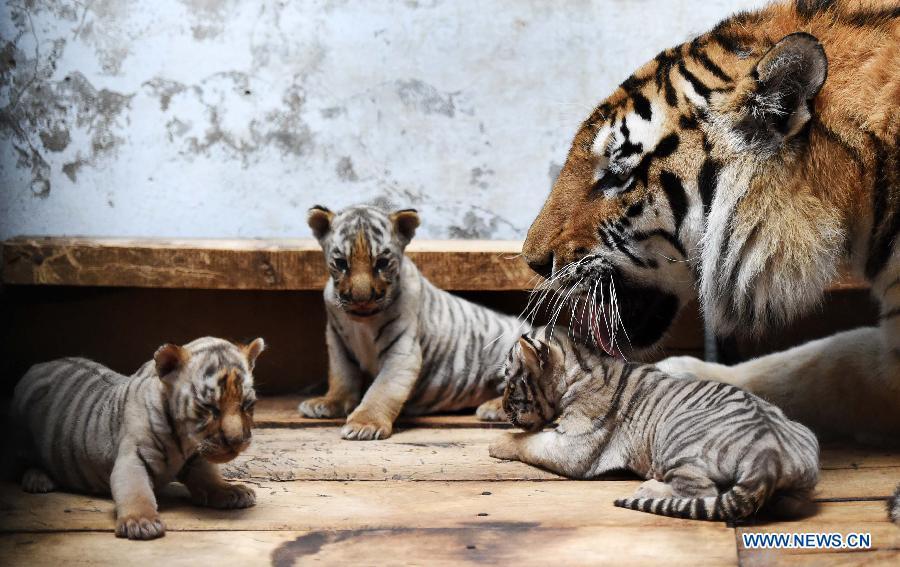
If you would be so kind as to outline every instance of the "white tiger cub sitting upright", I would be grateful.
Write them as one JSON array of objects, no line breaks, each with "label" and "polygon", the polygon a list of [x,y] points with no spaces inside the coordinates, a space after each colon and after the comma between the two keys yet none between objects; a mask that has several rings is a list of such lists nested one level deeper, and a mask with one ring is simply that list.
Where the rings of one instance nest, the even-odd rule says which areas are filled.
[{"label": "white tiger cub sitting upright", "polygon": [[245,346],[206,336],[183,346],[165,344],[132,377],[123,376],[93,361],[80,358],[65,358],[33,366],[16,386],[11,410],[16,464],[24,472],[21,485],[26,492],[49,492],[57,487],[90,493],[112,494],[116,506],[116,536],[132,539],[151,539],[165,535],[165,527],[158,514],[155,492],[177,478],[186,485],[195,504],[216,508],[243,508],[255,505],[255,493],[247,486],[227,483],[221,476],[216,465],[232,460],[249,445],[255,396],[252,372],[256,358],[265,347],[261,338]]},{"label": "white tiger cub sitting upright", "polygon": [[483,420],[505,420],[499,397],[503,385],[500,373],[506,353],[527,326],[514,317],[503,315],[461,299],[433,286],[403,253],[420,222],[416,211],[408,209],[390,213],[376,206],[359,205],[335,213],[319,205],[310,209],[308,223],[323,249],[330,276],[324,292],[327,315],[326,339],[329,357],[328,391],[324,396],[303,401],[297,409],[307,417],[323,418],[349,415],[340,433],[344,439],[367,440],[389,438],[400,411],[412,415],[477,407],[476,414]]}]

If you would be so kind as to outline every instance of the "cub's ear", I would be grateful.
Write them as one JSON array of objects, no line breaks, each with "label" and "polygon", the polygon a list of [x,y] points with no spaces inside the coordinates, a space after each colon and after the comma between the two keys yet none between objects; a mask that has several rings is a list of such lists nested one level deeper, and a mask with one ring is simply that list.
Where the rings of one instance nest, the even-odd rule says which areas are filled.
[{"label": "cub's ear", "polygon": [[420,223],[419,217],[415,209],[403,209],[390,214],[390,218],[396,233],[404,246],[409,243],[414,236],[416,229]]},{"label": "cub's ear", "polygon": [[172,374],[184,367],[190,357],[188,352],[183,348],[175,344],[167,343],[158,348],[154,355],[154,360],[157,373],[159,378],[164,380]]},{"label": "cub's ear", "polygon": [[530,372],[534,374],[540,373],[543,367],[543,361],[540,351],[542,343],[539,341],[536,343],[524,334],[518,341],[523,362]]},{"label": "cub's ear", "polygon": [[331,228],[331,224],[334,214],[331,210],[319,205],[316,205],[309,209],[308,216],[308,224],[316,238],[320,240],[330,232]]},{"label": "cub's ear", "polygon": [[761,57],[750,74],[750,92],[746,93],[747,114],[738,124],[738,129],[752,142],[760,143],[773,149],[783,141],[797,134],[811,119],[811,101],[819,92],[827,77],[828,63],[824,49],[814,36],[801,32],[787,35]]},{"label": "cub's ear", "polygon": [[264,340],[261,338],[257,338],[248,345],[241,347],[247,359],[248,365],[251,371],[254,369],[256,360],[260,353],[264,351],[266,347]]}]

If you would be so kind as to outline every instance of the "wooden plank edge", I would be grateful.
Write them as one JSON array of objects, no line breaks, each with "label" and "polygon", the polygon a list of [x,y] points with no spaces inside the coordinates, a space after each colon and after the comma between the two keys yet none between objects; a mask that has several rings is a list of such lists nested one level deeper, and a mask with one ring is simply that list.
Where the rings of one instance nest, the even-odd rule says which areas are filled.
[{"label": "wooden plank edge", "polygon": [[[51,285],[156,288],[257,290],[322,290],[327,276],[318,245],[313,239],[256,240],[146,239],[55,237],[18,237],[2,241],[2,282],[8,285]],[[422,240],[412,242],[408,250],[409,255],[432,282],[443,289],[462,291],[470,290],[518,291],[531,289],[539,281],[518,253],[522,243],[515,241]],[[866,282],[845,274],[828,289],[834,291],[868,289]]]},{"label": "wooden plank edge", "polygon": [[[8,285],[52,285],[157,288],[262,290],[321,290],[327,280],[327,273],[318,243],[311,239],[277,240],[212,240],[104,239],[40,237],[17,237],[2,242],[2,281]],[[538,279],[519,255],[521,242],[509,241],[413,241],[407,250],[408,255],[434,284],[444,289],[517,291],[531,289]]]}]

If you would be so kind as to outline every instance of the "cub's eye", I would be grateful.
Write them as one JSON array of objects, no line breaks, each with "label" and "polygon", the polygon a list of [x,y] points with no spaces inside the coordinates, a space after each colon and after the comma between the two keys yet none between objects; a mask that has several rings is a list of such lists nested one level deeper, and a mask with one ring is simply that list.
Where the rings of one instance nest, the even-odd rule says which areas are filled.
[{"label": "cub's eye", "polygon": [[217,419],[220,414],[220,409],[215,405],[210,403],[204,402],[200,402],[198,406],[202,412],[212,416],[212,417]]},{"label": "cub's eye", "polygon": [[349,266],[345,258],[338,257],[333,259],[333,264],[336,269],[342,272],[346,272]]},{"label": "cub's eye", "polygon": [[388,267],[389,261],[387,258],[381,257],[383,258],[378,258],[375,264],[375,270],[379,271],[384,271]]},{"label": "cub's eye", "polygon": [[252,413],[255,407],[256,403],[256,399],[248,399],[243,402],[241,408],[242,406],[242,410],[246,413]]}]

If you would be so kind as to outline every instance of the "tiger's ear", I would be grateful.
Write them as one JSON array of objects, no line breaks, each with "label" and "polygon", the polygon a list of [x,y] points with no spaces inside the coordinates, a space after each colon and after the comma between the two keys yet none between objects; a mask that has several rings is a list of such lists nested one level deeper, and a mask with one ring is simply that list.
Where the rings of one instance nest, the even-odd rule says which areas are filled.
[{"label": "tiger's ear", "polygon": [[818,39],[807,33],[799,32],[787,35],[762,56],[750,73],[749,92],[744,92],[747,115],[736,125],[749,141],[760,142],[772,149],[802,130],[811,118],[811,102],[821,89],[827,77],[828,63],[825,52]]},{"label": "tiger's ear", "polygon": [[164,380],[175,372],[183,368],[186,364],[190,357],[188,352],[183,348],[177,345],[171,343],[167,343],[158,348],[154,355],[154,361],[158,377]]},{"label": "tiger's ear", "polygon": [[249,369],[252,371],[255,366],[255,362],[260,353],[264,351],[266,347],[264,340],[261,338],[257,338],[248,345],[242,346],[242,350],[247,359]]},{"label": "tiger's ear", "polygon": [[308,211],[308,224],[311,229],[316,239],[320,240],[326,236],[331,230],[331,223],[334,216],[333,212],[325,207],[319,205],[315,205]]},{"label": "tiger's ear", "polygon": [[395,232],[404,246],[409,243],[414,236],[416,229],[420,223],[419,217],[415,209],[405,209],[394,212],[390,216]]},{"label": "tiger's ear", "polygon": [[532,341],[527,336],[523,335],[518,341],[522,359],[526,367],[533,374],[538,374],[542,371],[543,363],[541,354],[539,351],[540,346]]}]

